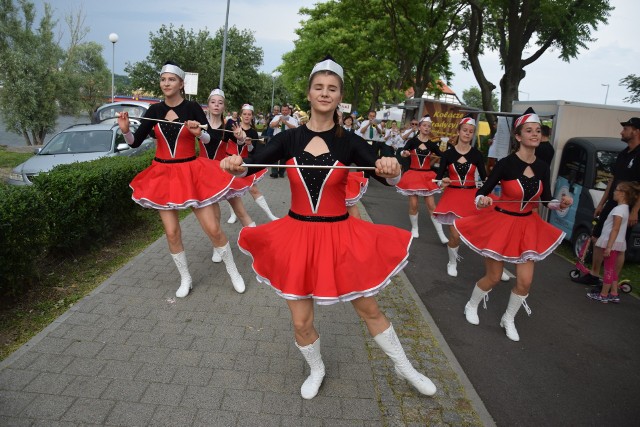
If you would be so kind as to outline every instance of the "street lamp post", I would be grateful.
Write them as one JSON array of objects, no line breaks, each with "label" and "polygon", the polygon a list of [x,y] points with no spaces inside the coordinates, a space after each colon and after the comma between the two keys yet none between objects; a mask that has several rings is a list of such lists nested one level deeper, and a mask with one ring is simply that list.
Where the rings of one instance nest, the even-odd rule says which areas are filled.
[{"label": "street lamp post", "polygon": [[115,45],[118,40],[118,36],[116,33],[113,33],[109,34],[109,40],[112,44],[112,74],[111,97],[111,101],[114,102],[115,90]]},{"label": "street lamp post", "polygon": [[600,85],[605,86],[607,87],[606,91],[604,104],[605,104],[606,106],[607,102],[609,87],[611,85],[607,84],[602,84]]},{"label": "street lamp post", "polygon": [[280,72],[276,71],[275,71],[270,75],[272,76],[273,84],[272,90],[271,107],[271,111],[273,111],[274,103],[275,85],[275,81],[281,74]]}]

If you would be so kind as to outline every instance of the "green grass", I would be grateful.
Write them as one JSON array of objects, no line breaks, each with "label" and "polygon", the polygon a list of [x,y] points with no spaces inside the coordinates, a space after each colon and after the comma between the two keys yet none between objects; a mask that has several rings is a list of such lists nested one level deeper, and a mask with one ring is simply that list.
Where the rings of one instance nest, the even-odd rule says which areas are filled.
[{"label": "green grass", "polygon": [[18,165],[22,163],[34,155],[33,151],[29,153],[7,151],[7,148],[3,146],[0,146],[0,168],[9,168],[11,169]]}]

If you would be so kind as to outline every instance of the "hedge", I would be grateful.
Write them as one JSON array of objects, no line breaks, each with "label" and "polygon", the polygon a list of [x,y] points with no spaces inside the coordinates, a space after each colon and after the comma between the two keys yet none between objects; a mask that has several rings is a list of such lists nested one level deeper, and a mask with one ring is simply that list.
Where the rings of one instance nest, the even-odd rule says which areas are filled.
[{"label": "hedge", "polygon": [[128,185],[134,176],[150,164],[153,153],[148,152],[143,155],[134,157],[112,157],[89,162],[58,166],[49,173],[38,176],[33,185],[24,187],[0,186],[0,296],[23,293],[38,274],[38,263],[49,253],[81,251],[100,244],[119,230],[132,225],[127,222],[136,216],[136,210],[140,207],[131,200],[131,190]]}]

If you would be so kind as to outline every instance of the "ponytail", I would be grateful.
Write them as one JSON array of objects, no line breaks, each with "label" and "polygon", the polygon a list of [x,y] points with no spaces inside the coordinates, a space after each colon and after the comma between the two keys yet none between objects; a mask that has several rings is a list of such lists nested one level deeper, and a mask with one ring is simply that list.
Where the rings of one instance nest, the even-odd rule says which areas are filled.
[{"label": "ponytail", "polygon": [[333,115],[333,119],[334,123],[337,127],[335,135],[338,137],[342,137],[344,132],[343,128],[340,124],[340,122],[338,112],[338,108],[335,109]]}]

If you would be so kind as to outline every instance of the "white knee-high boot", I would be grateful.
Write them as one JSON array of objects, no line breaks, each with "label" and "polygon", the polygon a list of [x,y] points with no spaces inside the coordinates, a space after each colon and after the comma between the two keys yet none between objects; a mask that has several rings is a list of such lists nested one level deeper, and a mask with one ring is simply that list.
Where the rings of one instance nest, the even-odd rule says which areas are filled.
[{"label": "white knee-high boot", "polygon": [[213,249],[220,255],[222,260],[225,264],[226,269],[232,281],[232,284],[235,290],[239,293],[245,292],[245,284],[243,279],[236,267],[229,242],[223,247],[217,247]]},{"label": "white knee-high boot", "polygon": [[433,224],[439,238],[442,244],[446,244],[449,240],[446,236],[443,230],[443,227],[441,223],[437,221],[433,215],[430,215],[430,218]]},{"label": "white knee-high boot", "polygon": [[509,274],[508,274],[506,269],[503,268],[503,272],[502,273],[501,278],[500,280],[504,282],[508,282],[510,278]]},{"label": "white knee-high boot", "polygon": [[525,301],[528,296],[529,295],[521,296],[511,292],[507,308],[501,319],[500,324],[505,330],[507,337],[513,341],[519,341],[519,335],[515,326],[514,319],[521,306],[525,306],[525,310],[530,316],[531,311]]},{"label": "white knee-high boot", "polygon": [[302,354],[310,368],[310,374],[301,386],[301,396],[305,399],[311,399],[316,396],[324,378],[325,374],[325,366],[321,357],[320,344],[320,336],[314,343],[305,346],[300,346],[296,341],[295,344]]},{"label": "white knee-high boot", "polygon": [[176,297],[182,298],[187,296],[192,288],[192,279],[190,275],[187,262],[186,255],[184,251],[176,254],[171,254],[174,261],[181,277],[181,283],[179,287],[176,292]]},{"label": "white knee-high boot", "polygon": [[416,215],[409,215],[410,220],[411,224],[411,233],[413,238],[417,238],[419,237],[418,224],[418,214],[414,214]]},{"label": "white knee-high boot", "polygon": [[236,222],[237,221],[237,217],[233,208],[230,204],[229,206],[230,210],[230,216],[228,220],[227,219],[227,223],[232,224]]},{"label": "white knee-high boot", "polygon": [[212,262],[217,263],[218,263],[222,262],[222,258],[218,252],[217,252],[215,247],[214,247],[212,255]]},{"label": "white knee-high boot", "polygon": [[486,303],[489,299],[488,294],[491,291],[484,291],[479,288],[476,283],[474,287],[471,298],[470,299],[465,306],[464,311],[465,316],[467,321],[472,324],[477,325],[479,324],[479,318],[477,312],[478,307],[481,301],[483,301],[484,307],[486,310]]},{"label": "white knee-high boot", "polygon": [[273,214],[270,209],[264,196],[261,196],[257,198],[256,197],[255,201],[262,210],[266,213],[270,220],[275,220],[280,219],[274,215]]},{"label": "white knee-high boot", "polygon": [[447,265],[447,273],[448,275],[453,277],[457,277],[457,269],[458,251],[459,247],[452,248],[448,246],[447,247],[449,257],[449,261]]},{"label": "white knee-high boot", "polygon": [[407,358],[405,353],[392,325],[390,325],[388,329],[374,337],[374,340],[379,346],[391,359],[394,363],[397,375],[411,383],[419,392],[428,396],[433,396],[436,392],[436,387],[430,379],[416,370]]}]

